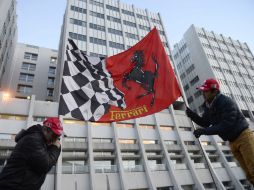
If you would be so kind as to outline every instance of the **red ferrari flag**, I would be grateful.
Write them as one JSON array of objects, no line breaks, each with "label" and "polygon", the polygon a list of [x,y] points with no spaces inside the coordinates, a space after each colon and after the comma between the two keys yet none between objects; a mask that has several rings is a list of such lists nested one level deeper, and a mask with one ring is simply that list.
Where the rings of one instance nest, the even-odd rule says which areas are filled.
[{"label": "red ferrari flag", "polygon": [[169,60],[159,36],[157,29],[155,28],[139,42],[128,50],[105,59],[93,58],[88,56],[82,51],[78,49],[72,40],[69,40],[70,44],[67,48],[67,61],[65,62],[59,107],[59,114],[64,115],[69,114],[73,117],[78,119],[101,122],[109,122],[125,120],[136,118],[152,114],[160,111],[166,108],[176,100],[181,94],[177,81]]}]

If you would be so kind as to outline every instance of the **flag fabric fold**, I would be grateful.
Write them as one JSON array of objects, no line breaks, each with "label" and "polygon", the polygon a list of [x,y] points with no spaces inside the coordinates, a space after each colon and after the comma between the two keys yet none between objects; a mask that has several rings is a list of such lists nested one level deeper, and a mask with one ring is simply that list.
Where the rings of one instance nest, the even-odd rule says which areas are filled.
[{"label": "flag fabric fold", "polygon": [[144,116],[158,112],[166,108],[176,100],[181,94],[178,84],[169,60],[159,36],[157,29],[155,27],[150,33],[139,42],[128,50],[113,56],[106,58],[91,57],[86,55],[83,51],[79,50],[75,43],[69,38],[66,50],[66,59],[64,66],[59,105],[59,115],[67,115],[81,120],[101,122],[111,122],[131,119]]}]

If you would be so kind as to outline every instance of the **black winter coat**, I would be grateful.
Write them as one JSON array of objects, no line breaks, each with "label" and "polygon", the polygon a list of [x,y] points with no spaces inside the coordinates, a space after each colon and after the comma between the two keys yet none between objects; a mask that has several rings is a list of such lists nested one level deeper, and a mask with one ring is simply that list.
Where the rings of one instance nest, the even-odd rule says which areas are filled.
[{"label": "black winter coat", "polygon": [[231,142],[235,140],[241,133],[241,132],[247,128],[249,124],[248,123],[242,113],[239,109],[236,103],[230,98],[222,94],[219,94],[216,98],[212,104],[210,108],[208,108],[204,103],[204,112],[202,116],[202,117],[193,112],[190,116],[191,119],[196,123],[202,127],[206,128],[205,129],[204,131],[205,135],[218,135],[225,141],[227,140]]},{"label": "black winter coat", "polygon": [[0,190],[39,190],[45,179],[47,173],[56,163],[60,153],[60,148],[54,145],[47,146],[42,131],[42,125],[35,125],[26,130],[22,130],[16,137],[15,140],[17,143],[12,153],[8,159],[6,165],[3,169],[0,175]]}]

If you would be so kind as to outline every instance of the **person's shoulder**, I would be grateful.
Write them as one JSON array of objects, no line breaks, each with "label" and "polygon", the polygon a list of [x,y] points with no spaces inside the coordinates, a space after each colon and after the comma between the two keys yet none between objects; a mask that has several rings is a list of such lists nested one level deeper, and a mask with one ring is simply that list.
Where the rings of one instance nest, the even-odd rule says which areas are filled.
[{"label": "person's shoulder", "polygon": [[34,125],[30,127],[27,129],[27,133],[25,137],[27,139],[31,139],[29,140],[36,139],[41,139],[43,138],[42,129],[41,125],[37,124],[38,125]]},{"label": "person's shoulder", "polygon": [[223,94],[220,94],[219,99],[220,104],[223,105],[230,105],[228,104],[232,105],[236,105],[235,101],[230,97]]}]

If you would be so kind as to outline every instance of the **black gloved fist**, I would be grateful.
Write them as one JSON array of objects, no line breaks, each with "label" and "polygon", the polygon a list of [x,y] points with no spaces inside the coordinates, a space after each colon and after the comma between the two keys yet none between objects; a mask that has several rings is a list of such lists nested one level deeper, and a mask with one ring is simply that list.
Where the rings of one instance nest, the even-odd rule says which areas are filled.
[{"label": "black gloved fist", "polygon": [[191,117],[193,113],[193,111],[188,107],[186,107],[186,115],[189,117]]},{"label": "black gloved fist", "polygon": [[196,131],[195,129],[193,133],[196,138],[198,138],[202,135],[204,134],[205,130],[203,129],[196,129]]}]

